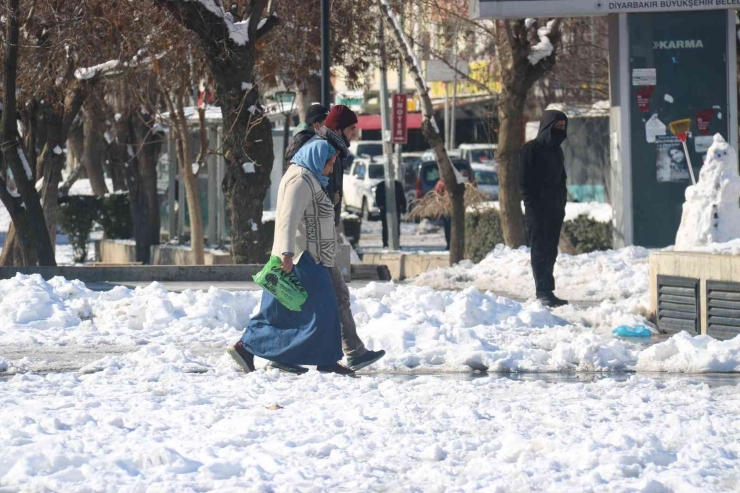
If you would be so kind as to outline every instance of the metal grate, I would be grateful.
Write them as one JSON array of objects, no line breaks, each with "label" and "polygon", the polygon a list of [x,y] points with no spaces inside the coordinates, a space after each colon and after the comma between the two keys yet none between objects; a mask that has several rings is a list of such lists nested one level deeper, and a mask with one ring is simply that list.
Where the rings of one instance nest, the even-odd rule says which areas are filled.
[{"label": "metal grate", "polygon": [[682,331],[686,331],[692,334],[700,334],[700,309],[699,280],[690,278],[663,276],[658,276],[658,327],[663,331],[669,333],[676,333]]},{"label": "metal grate", "polygon": [[707,334],[718,339],[730,339],[740,334],[740,283],[728,282],[707,281]]}]

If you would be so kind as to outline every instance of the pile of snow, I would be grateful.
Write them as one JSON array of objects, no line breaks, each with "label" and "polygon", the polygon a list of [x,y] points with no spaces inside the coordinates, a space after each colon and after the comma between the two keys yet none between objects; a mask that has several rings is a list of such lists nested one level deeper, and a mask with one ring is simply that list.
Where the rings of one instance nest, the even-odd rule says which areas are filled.
[{"label": "pile of snow", "polygon": [[721,135],[717,134],[707,154],[705,162],[701,169],[697,184],[686,189],[681,223],[676,239],[675,250],[685,250],[693,247],[726,242],[740,238],[740,175],[738,175],[738,162],[735,150],[725,142]]},{"label": "pile of snow", "polygon": [[[647,305],[648,279],[648,262],[649,250],[641,247],[629,247],[622,249],[576,255],[560,254],[554,270],[557,293],[568,299],[587,301],[620,300],[637,297]],[[514,250],[499,244],[484,260],[477,264],[466,260],[452,267],[427,272],[410,281],[416,286],[431,286],[436,289],[463,289],[472,286],[482,291],[490,291],[527,300],[535,294],[530,259],[530,249],[523,247]]]},{"label": "pile of snow", "polygon": [[248,376],[228,368],[195,375],[170,364],[165,356],[161,370],[123,365],[92,374],[17,374],[0,387],[0,489],[11,491],[330,491],[503,491],[512,493],[538,491],[731,491],[737,486],[740,427],[737,418],[737,387],[711,387],[687,378],[662,381],[634,377],[624,382],[607,379],[589,383],[551,383],[491,378],[464,381],[422,376],[409,381],[381,377],[353,379],[311,372],[298,378],[264,370]]},{"label": "pile of snow", "polygon": [[[372,370],[412,372],[464,372],[485,367],[493,371],[608,371],[654,369],[679,372],[726,371],[740,367],[739,341],[710,342],[702,340],[693,345],[681,345],[672,339],[655,346],[646,354],[643,343],[614,339],[610,330],[617,325],[645,323],[643,292],[631,296],[628,290],[622,300],[606,301],[586,309],[569,306],[550,312],[538,302],[521,303],[470,287],[462,291],[436,291],[428,287],[374,283],[352,291],[352,308],[360,336],[370,349],[384,349],[389,353]],[[0,345],[20,345],[45,346],[70,345],[131,347],[146,344],[210,350],[211,364],[218,365],[225,348],[237,340],[259,304],[261,292],[230,292],[212,288],[207,291],[172,293],[156,283],[135,290],[119,287],[107,292],[91,292],[81,282],[55,278],[48,282],[37,275],[17,277],[0,281]],[[189,357],[175,357],[160,351],[139,355],[139,359],[167,357],[167,364],[198,371]],[[626,264],[627,258],[601,263],[602,275],[616,285],[624,280],[611,274],[620,261]],[[125,356],[93,367],[98,369],[111,366],[118,368],[132,364]],[[581,265],[585,272],[596,268],[594,262]]]}]

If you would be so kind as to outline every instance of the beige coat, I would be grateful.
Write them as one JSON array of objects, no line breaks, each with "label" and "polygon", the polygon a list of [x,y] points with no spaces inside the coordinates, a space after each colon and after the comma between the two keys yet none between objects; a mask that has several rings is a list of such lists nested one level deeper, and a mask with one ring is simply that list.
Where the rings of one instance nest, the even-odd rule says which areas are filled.
[{"label": "beige coat", "polygon": [[274,241],[271,255],[279,256],[289,252],[294,253],[294,263],[297,264],[303,253],[307,251],[315,262],[330,268],[334,265],[337,243],[334,221],[334,207],[314,175],[306,169],[296,165],[291,165],[282,178],[278,193]]}]

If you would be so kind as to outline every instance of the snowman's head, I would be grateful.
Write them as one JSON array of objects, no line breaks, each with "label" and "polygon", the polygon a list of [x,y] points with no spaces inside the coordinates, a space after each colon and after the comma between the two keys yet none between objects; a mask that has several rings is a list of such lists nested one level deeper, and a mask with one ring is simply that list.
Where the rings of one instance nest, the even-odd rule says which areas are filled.
[{"label": "snowman's head", "polygon": [[719,133],[714,136],[714,142],[708,151],[705,163],[710,164],[715,163],[722,168],[733,169],[737,169],[737,157],[735,151],[724,139]]}]

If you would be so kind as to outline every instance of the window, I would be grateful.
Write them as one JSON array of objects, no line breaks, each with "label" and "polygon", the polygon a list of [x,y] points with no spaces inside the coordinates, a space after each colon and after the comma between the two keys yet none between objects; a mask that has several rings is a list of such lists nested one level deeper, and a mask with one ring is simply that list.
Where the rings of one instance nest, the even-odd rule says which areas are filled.
[{"label": "window", "polygon": [[356,177],[362,180],[365,176],[365,164],[360,163],[355,166],[354,175]]},{"label": "window", "polygon": [[491,149],[477,149],[470,151],[471,158],[470,159],[471,162],[480,163],[493,163],[494,159],[493,153]]},{"label": "window", "polygon": [[384,179],[385,173],[384,166],[379,164],[370,165],[368,170],[370,179]]},{"label": "window", "polygon": [[383,154],[383,148],[381,143],[373,143],[371,144],[359,144],[357,149],[357,154],[360,156],[364,155],[373,156],[378,156]]},{"label": "window", "polygon": [[498,179],[498,175],[495,171],[490,171],[476,170],[475,173],[476,180],[479,185],[498,185],[499,183]]}]

